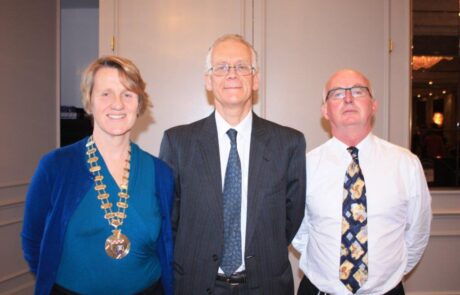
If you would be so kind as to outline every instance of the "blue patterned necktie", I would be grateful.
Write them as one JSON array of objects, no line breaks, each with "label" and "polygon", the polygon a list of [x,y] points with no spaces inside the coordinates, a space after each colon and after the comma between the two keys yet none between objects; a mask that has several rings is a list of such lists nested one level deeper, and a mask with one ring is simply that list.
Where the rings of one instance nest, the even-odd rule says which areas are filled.
[{"label": "blue patterned necktie", "polygon": [[356,293],[359,288],[366,282],[368,275],[368,270],[367,215],[367,210],[366,189],[362,172],[359,165],[358,154],[358,150],[355,146],[347,148],[353,159],[347,170],[344,185],[344,195],[342,213],[342,237],[341,241],[340,278],[342,282],[351,292]]},{"label": "blue patterned necktie", "polygon": [[233,129],[229,129],[227,132],[231,142],[231,146],[226,170],[223,194],[224,229],[224,249],[221,267],[225,274],[228,276],[235,272],[242,262],[241,245],[241,227],[240,223],[241,213],[241,166],[237,148],[236,135],[237,137],[237,131]]}]

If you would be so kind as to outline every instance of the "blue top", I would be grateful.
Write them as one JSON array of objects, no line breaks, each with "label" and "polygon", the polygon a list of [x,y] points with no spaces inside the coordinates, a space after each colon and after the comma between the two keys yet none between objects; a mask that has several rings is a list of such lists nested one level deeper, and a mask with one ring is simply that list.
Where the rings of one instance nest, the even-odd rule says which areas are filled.
[{"label": "blue top", "polygon": [[[24,256],[31,270],[36,276],[36,283],[35,294],[49,294],[52,287],[56,280],[58,271],[63,255],[66,233],[68,229],[72,230],[72,222],[75,213],[83,201],[94,185],[93,178],[87,167],[85,146],[87,137],[77,143],[55,150],[44,156],[40,162],[30,184],[26,199],[23,229],[21,234]],[[164,162],[133,145],[133,149],[138,150],[139,159],[151,159],[144,164],[147,165],[153,162],[154,167],[153,179],[139,175],[133,176],[133,183],[140,181],[153,183],[150,189],[155,191],[156,200],[161,212],[161,227],[156,246],[156,256],[161,265],[161,279],[165,294],[169,295],[173,293],[172,278],[172,233],[170,220],[173,191],[173,178],[171,170]],[[126,210],[128,217],[121,229],[125,228],[127,222],[133,222],[142,215],[149,214],[143,211],[147,208],[141,208],[130,198],[127,203],[138,209],[130,211],[131,207]],[[149,239],[153,239],[155,226],[151,226]],[[104,242],[109,228],[108,222],[105,224]],[[122,261],[134,253],[134,248]],[[80,283],[80,274],[74,279]],[[98,207],[99,213],[101,218],[103,211]],[[96,263],[92,263],[90,267],[96,267]],[[143,220],[145,230],[145,226],[148,222]],[[104,251],[102,257],[108,256]],[[98,248],[91,246],[92,250]],[[144,254],[149,250],[143,250]],[[82,256],[88,253],[82,252]]]},{"label": "blue top", "polygon": [[[161,267],[155,249],[160,230],[161,214],[157,198],[152,198],[155,194],[155,184],[152,180],[155,176],[153,157],[146,153],[141,153],[137,145],[131,143],[131,158],[128,191],[129,197],[127,201],[128,207],[126,211],[127,217],[120,229],[127,236],[131,243],[131,250],[127,256],[118,260],[109,257],[104,250],[105,241],[112,233],[113,228],[104,217],[104,210],[100,209],[101,201],[97,199],[98,193],[92,186],[75,211],[67,226],[61,259],[56,281],[60,285],[68,289],[81,294],[125,294],[136,293],[150,286],[160,279],[161,273]],[[109,171],[99,151],[97,151],[98,163],[101,167],[100,173],[104,176],[103,183],[107,185],[106,192],[110,194],[109,200],[113,205],[112,210],[116,213],[117,207],[119,187]]]}]

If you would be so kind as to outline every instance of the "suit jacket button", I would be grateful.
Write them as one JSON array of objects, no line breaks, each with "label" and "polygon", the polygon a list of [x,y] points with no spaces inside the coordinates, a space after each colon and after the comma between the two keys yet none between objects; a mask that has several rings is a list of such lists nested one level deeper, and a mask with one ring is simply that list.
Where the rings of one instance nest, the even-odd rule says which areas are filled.
[{"label": "suit jacket button", "polygon": [[206,291],[208,294],[212,294],[212,292],[210,288],[207,288]]},{"label": "suit jacket button", "polygon": [[212,257],[214,261],[218,261],[218,255],[214,254]]}]

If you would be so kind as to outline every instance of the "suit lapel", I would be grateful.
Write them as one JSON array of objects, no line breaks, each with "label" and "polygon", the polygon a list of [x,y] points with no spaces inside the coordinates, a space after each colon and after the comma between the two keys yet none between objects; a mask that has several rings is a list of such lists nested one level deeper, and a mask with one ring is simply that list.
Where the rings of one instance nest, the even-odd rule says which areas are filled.
[{"label": "suit lapel", "polygon": [[222,220],[223,220],[222,213],[222,184],[220,162],[218,138],[214,112],[207,118],[206,118],[203,124],[202,131],[198,136],[198,148],[201,153],[201,157],[203,158],[203,162],[204,176],[208,178],[207,181],[211,187],[212,193],[209,197],[209,204],[211,212],[216,212],[216,216]]},{"label": "suit lapel", "polygon": [[246,240],[246,249],[247,249],[255,230],[258,217],[262,203],[263,196],[260,192],[260,188],[262,184],[260,179],[261,173],[264,169],[265,163],[271,160],[267,152],[267,148],[270,140],[270,136],[265,123],[257,115],[253,114],[253,122],[251,138],[249,163],[248,184],[248,194]]}]

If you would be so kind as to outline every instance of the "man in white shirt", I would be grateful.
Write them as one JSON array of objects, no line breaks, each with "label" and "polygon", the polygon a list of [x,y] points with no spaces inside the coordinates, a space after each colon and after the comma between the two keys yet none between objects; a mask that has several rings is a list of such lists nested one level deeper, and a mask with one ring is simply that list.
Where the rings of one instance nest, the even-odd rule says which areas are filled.
[{"label": "man in white shirt", "polygon": [[[411,271],[421,258],[429,238],[431,219],[431,198],[419,159],[408,150],[390,143],[372,134],[372,120],[377,108],[377,101],[373,98],[370,83],[364,75],[354,70],[344,69],[333,74],[324,88],[322,114],[329,121],[333,137],[325,143],[307,154],[307,191],[305,217],[292,245],[301,253],[299,266],[305,274],[298,291],[298,295],[321,294],[389,294],[394,295],[405,294],[401,281],[404,275]],[[356,174],[355,179],[350,174]]]}]

